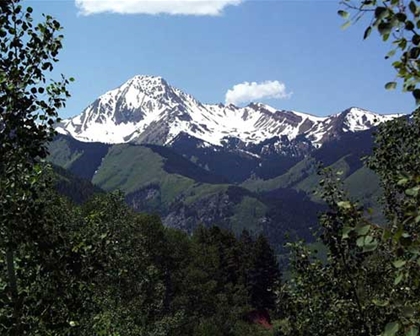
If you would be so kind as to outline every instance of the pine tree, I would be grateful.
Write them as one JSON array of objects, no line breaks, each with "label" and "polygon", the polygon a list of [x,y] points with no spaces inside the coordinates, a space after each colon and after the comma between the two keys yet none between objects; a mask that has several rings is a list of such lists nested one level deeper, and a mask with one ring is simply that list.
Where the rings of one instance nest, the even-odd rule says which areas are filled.
[{"label": "pine tree", "polygon": [[264,236],[260,234],[255,242],[254,251],[253,262],[250,277],[251,295],[251,303],[253,307],[259,310],[272,309],[275,307],[275,302],[276,296],[274,290],[276,285],[280,279],[280,271],[276,256],[273,250]]},{"label": "pine tree", "polygon": [[254,241],[250,234],[247,230],[243,230],[239,238],[238,243],[238,248],[240,253],[239,270],[239,283],[243,285],[246,289],[249,297],[251,290],[251,273],[254,260],[253,253],[254,255]]}]

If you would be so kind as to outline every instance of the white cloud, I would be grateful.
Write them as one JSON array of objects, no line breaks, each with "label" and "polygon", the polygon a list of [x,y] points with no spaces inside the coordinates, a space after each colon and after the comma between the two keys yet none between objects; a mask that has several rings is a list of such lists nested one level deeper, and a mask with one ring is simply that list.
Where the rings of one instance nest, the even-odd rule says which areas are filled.
[{"label": "white cloud", "polygon": [[245,0],[75,0],[76,5],[82,15],[87,15],[103,13],[134,14],[146,14],[153,15],[158,14],[181,15],[210,15],[212,16],[221,14],[225,7],[231,5],[238,5]]},{"label": "white cloud", "polygon": [[241,103],[245,103],[262,99],[267,98],[271,98],[282,99],[289,98],[293,94],[287,92],[285,84],[276,80],[277,81],[265,81],[260,83],[254,82],[246,82],[239,84],[233,86],[233,88],[227,91],[225,97],[226,104],[233,104],[237,105]]}]

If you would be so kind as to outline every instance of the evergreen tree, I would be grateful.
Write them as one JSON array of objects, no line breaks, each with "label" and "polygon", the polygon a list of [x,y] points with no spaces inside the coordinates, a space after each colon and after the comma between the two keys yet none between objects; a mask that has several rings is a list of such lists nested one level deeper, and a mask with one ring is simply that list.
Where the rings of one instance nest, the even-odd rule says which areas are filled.
[{"label": "evergreen tree", "polygon": [[275,307],[276,297],[275,290],[277,285],[280,280],[280,272],[278,262],[273,250],[264,236],[260,234],[255,242],[253,254],[253,260],[250,277],[251,303],[252,306],[259,310],[272,309]]},{"label": "evergreen tree", "polygon": [[240,252],[239,271],[239,282],[245,287],[248,294],[248,302],[250,305],[251,281],[251,275],[254,259],[254,241],[250,234],[247,230],[243,230],[239,238],[238,243],[238,247]]}]

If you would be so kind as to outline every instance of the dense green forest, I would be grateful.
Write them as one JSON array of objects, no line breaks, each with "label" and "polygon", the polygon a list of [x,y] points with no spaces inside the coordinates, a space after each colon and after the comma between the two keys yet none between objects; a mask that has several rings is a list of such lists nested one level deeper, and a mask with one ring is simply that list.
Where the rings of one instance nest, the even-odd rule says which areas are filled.
[{"label": "dense green forest", "polygon": [[[79,205],[58,194],[54,187],[70,178],[65,172],[58,179],[44,161],[48,154],[48,143],[55,135],[54,126],[58,111],[69,96],[67,86],[73,80],[62,77],[59,82],[48,80],[61,47],[60,23],[46,14],[42,23],[34,23],[31,7],[23,7],[20,0],[0,1],[0,331],[1,335],[271,335],[418,335],[420,318],[420,176],[420,109],[407,118],[401,118],[381,125],[377,131],[374,151],[365,164],[376,173],[383,189],[382,203],[387,224],[380,227],[366,218],[363,207],[349,199],[340,183],[341,173],[326,169],[321,172],[319,197],[329,206],[319,219],[319,243],[326,248],[323,255],[303,242],[289,242],[290,257],[282,277],[274,251],[264,236],[253,237],[246,230],[237,236],[220,228],[199,226],[191,235],[164,227],[158,216],[135,213],[126,205],[122,194],[101,192],[86,201],[86,192],[79,194]],[[360,15],[374,15],[365,35],[376,28],[386,42],[392,35],[398,61],[393,64],[404,83],[404,88],[419,99],[419,43],[420,9],[415,2],[368,0],[355,5],[347,1],[343,4],[352,14],[341,9],[340,15],[353,21]],[[389,82],[387,88],[394,88],[397,83]]]}]

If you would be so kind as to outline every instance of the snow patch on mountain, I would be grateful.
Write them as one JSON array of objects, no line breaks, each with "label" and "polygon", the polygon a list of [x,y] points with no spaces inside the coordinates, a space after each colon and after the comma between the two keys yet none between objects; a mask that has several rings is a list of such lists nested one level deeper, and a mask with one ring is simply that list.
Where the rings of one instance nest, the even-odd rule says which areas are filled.
[{"label": "snow patch on mountain", "polygon": [[396,117],[396,115],[383,116],[358,108],[352,108],[338,114],[326,117],[320,117],[296,111],[279,110],[264,104],[252,103],[244,107],[238,107],[234,105],[212,104],[202,104],[193,97],[170,85],[161,77],[140,75],[134,77],[119,87],[102,95],[90,105],[79,115],[61,122],[55,129],[60,133],[67,134],[81,141],[89,142],[120,143],[132,142],[137,143],[154,143],[168,146],[180,133],[185,133],[212,145],[223,146],[228,139],[235,138],[246,144],[257,144],[274,137],[286,137],[290,140],[303,135],[312,142],[313,146],[318,147],[338,132],[355,132],[365,130],[382,122]]},{"label": "snow patch on mountain", "polygon": [[346,131],[355,132],[366,130],[374,126],[376,126],[383,122],[391,120],[401,115],[396,114],[388,115],[379,115],[363,109],[354,107],[349,109],[347,113],[345,113],[344,124],[343,131],[348,132]]}]

